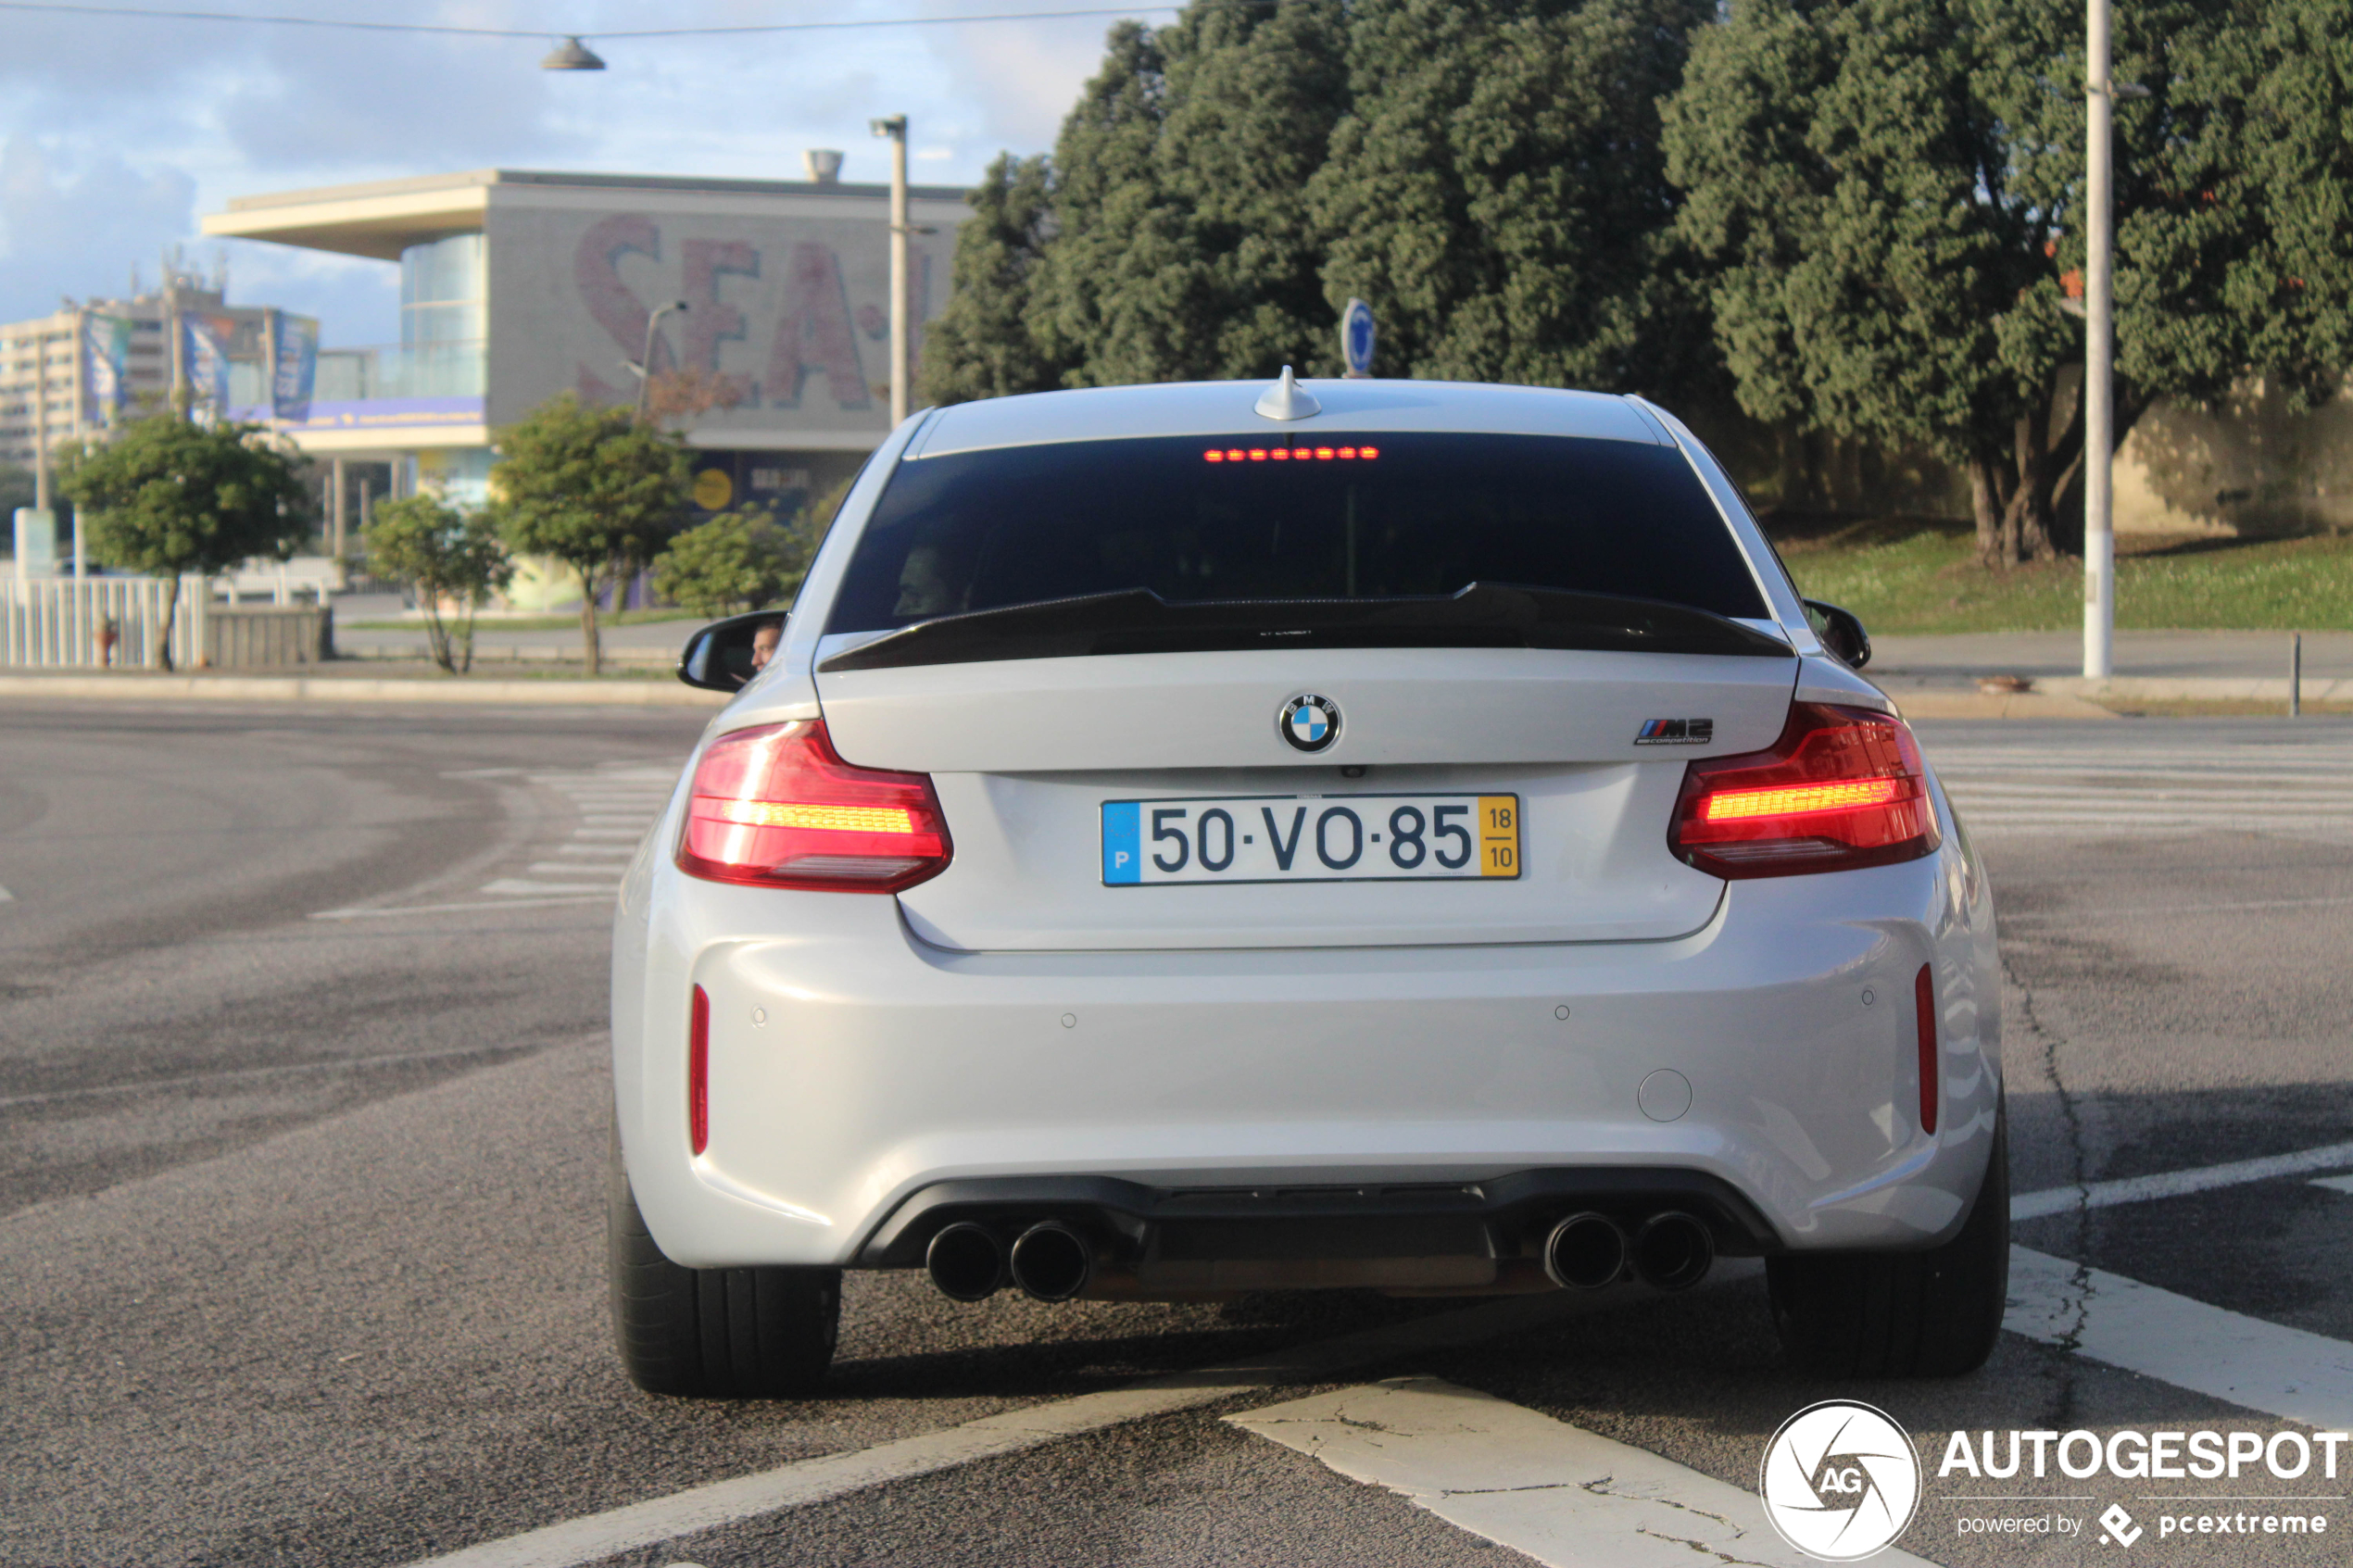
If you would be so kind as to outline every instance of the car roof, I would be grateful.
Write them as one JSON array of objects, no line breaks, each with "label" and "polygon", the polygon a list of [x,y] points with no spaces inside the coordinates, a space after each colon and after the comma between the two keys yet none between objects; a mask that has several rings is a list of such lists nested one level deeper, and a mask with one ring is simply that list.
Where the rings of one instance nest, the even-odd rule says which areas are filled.
[{"label": "car roof", "polygon": [[908,447],[908,459],[1008,446],[1158,436],[1212,437],[1263,441],[1288,433],[1315,440],[1343,434],[1427,433],[1560,435],[1671,445],[1666,431],[1628,397],[1586,392],[1483,383],[1371,379],[1318,379],[1297,383],[1322,407],[1313,417],[1281,422],[1256,413],[1255,403],[1273,383],[1263,380],[1135,385],[1018,395],[954,405],[936,412]]}]

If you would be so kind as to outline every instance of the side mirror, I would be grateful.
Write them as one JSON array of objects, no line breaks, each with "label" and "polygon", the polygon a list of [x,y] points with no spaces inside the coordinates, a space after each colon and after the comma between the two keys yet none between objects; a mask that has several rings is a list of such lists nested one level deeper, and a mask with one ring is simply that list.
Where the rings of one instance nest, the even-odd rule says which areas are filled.
[{"label": "side mirror", "polygon": [[1857,617],[1843,608],[1821,601],[1807,599],[1803,602],[1809,624],[1829,651],[1858,671],[1869,664],[1871,655],[1871,645],[1868,633]]},{"label": "side mirror", "polygon": [[788,614],[783,611],[764,611],[724,619],[701,627],[691,635],[683,648],[676,670],[678,679],[691,686],[731,694],[741,690],[765,665],[780,643]]}]

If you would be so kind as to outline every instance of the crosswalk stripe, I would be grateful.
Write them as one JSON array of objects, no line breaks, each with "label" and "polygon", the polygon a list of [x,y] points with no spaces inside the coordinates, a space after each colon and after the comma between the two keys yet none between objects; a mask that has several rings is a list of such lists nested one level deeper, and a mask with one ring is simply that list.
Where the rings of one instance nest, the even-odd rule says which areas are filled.
[{"label": "crosswalk stripe", "polygon": [[2052,746],[1937,746],[1931,757],[1957,810],[1972,831],[2177,835],[2207,832],[2275,833],[2334,837],[2353,834],[2353,746],[2221,741],[2172,748],[2095,739]]},{"label": "crosswalk stripe", "polygon": [[[1555,1568],[1682,1568],[1704,1562],[1807,1568],[1814,1562],[1775,1534],[1755,1492],[1504,1400],[1433,1377],[1407,1377],[1352,1387],[1226,1417],[1227,1423],[1311,1456],[1344,1476],[1394,1491],[1455,1526]],[[1920,1563],[1922,1560],[1893,1549],[1870,1559],[1877,1563]]]},{"label": "crosswalk stripe", "polygon": [[2006,1330],[2165,1383],[2325,1431],[2353,1430],[2353,1344],[2221,1309],[2127,1278],[2020,1247],[2013,1247]]}]

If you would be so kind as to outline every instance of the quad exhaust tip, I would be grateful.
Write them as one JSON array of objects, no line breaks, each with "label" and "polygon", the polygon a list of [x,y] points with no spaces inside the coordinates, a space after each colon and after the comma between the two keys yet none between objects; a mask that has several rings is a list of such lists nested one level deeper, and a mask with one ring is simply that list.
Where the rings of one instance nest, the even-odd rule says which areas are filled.
[{"label": "quad exhaust tip", "polygon": [[1714,1238],[1707,1226],[1694,1216],[1680,1211],[1666,1211],[1651,1216],[1635,1234],[1629,1253],[1636,1276],[1654,1288],[1665,1292],[1686,1290],[1696,1285],[1707,1274],[1715,1257]]},{"label": "quad exhaust tip", "polygon": [[1084,1236],[1062,1223],[1048,1221],[1032,1225],[1017,1238],[1009,1253],[1012,1281],[1032,1298],[1051,1303],[1074,1298],[1084,1291],[1093,1273],[1093,1248]]},{"label": "quad exhaust tip", "polygon": [[1005,1250],[996,1236],[981,1225],[966,1221],[946,1226],[934,1236],[925,1251],[925,1268],[935,1286],[951,1299],[975,1303],[992,1295],[1005,1281],[1008,1267]]},{"label": "quad exhaust tip", "polygon": [[1629,1241],[1619,1224],[1605,1216],[1589,1211],[1570,1215],[1554,1225],[1543,1246],[1542,1260],[1546,1274],[1562,1288],[1589,1291],[1603,1288],[1617,1281],[1627,1268]]}]

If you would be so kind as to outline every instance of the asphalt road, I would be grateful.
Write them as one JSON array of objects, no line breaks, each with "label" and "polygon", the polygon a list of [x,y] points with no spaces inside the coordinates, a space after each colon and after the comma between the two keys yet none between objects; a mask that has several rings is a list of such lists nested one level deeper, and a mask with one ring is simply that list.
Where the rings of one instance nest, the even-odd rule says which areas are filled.
[{"label": "asphalt road", "polygon": [[[2353,1480],[2246,1474],[2233,1484],[1940,1478],[1935,1464],[1951,1429],[2309,1429],[2353,1404],[2353,1193],[2314,1183],[2353,1169],[2353,1153],[2268,1178],[2109,1204],[2098,1185],[2347,1142],[2353,816],[2353,726],[2329,720],[1923,724],[1993,868],[2005,924],[2012,1135],[2019,1191],[2070,1190],[2015,1236],[2072,1281],[2081,1311],[2054,1332],[2008,1334],[1986,1372],[1957,1383],[1823,1386],[1781,1362],[1753,1269],[1685,1296],[1479,1306],[1309,1293],[1201,1306],[948,1304],[912,1276],[851,1276],[838,1369],[822,1399],[736,1406],[654,1399],[629,1388],[606,1348],[601,1266],[606,931],[595,878],[701,721],[672,712],[171,709],[25,702],[0,715],[0,1564],[405,1564],[650,1501],[654,1524],[592,1523],[568,1551],[505,1559],[623,1564],[1085,1563],[1444,1564],[1695,1560],[1673,1529],[1614,1544],[1574,1510],[1616,1499],[1607,1476],[1567,1488],[1560,1547],[1541,1545],[1546,1495],[1513,1503],[1538,1524],[1478,1525],[1479,1478],[1571,1427],[1666,1467],[1650,1505],[1706,1515],[1710,1486],[1753,1487],[1766,1440],[1793,1411],[1831,1396],[1873,1401],[1910,1429],[1931,1468],[1906,1549],[1936,1562],[2343,1562]],[[1421,1502],[1281,1432],[1319,1397],[1403,1375],[1445,1380],[1449,1430],[1502,1411],[1521,1423]],[[2159,1512],[2296,1508],[2330,1517],[2325,1537],[2158,1536]],[[692,1516],[661,1501],[690,1487],[799,1464],[795,1506]],[[2149,1532],[2130,1550],[2081,1535],[1963,1536],[1964,1518],[2094,1515],[2118,1501]],[[1224,1367],[1177,1392],[1129,1393],[1140,1379]],[[2119,1301],[2144,1315],[2129,1346],[2101,1314]],[[1781,1561],[1755,1538],[1698,1561]]]}]

